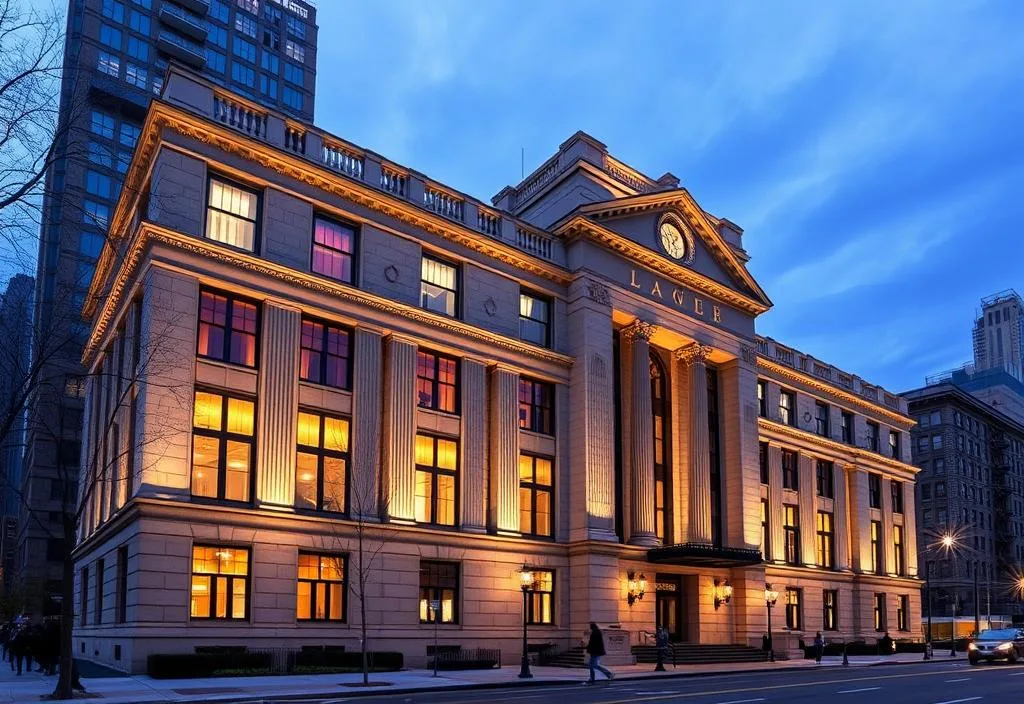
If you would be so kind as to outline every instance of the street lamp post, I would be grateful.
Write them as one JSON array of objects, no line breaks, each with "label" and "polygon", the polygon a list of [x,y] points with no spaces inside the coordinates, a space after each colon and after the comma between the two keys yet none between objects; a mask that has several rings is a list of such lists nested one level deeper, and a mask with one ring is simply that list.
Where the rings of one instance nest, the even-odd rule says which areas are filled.
[{"label": "street lamp post", "polygon": [[770,584],[766,583],[764,593],[767,612],[768,642],[770,657],[769,655],[770,662],[774,662],[774,647],[771,622],[771,613],[779,595],[778,591],[772,589]]},{"label": "street lamp post", "polygon": [[930,581],[932,561],[926,561],[925,572],[925,597],[928,613],[928,617],[926,637],[926,643],[924,656],[924,660],[930,660],[932,656],[932,603],[930,589]]},{"label": "street lamp post", "polygon": [[523,625],[522,654],[521,669],[519,677],[524,679],[533,677],[530,668],[528,653],[528,595],[534,584],[534,573],[524,564],[519,572],[520,578],[520,584],[523,597]]}]

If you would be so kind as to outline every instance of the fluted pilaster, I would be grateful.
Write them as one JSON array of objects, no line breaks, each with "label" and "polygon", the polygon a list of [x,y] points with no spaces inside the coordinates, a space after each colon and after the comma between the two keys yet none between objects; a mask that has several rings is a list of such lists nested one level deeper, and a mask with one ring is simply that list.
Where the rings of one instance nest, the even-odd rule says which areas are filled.
[{"label": "fluted pilaster", "polygon": [[629,423],[631,430],[631,495],[629,504],[631,521],[630,542],[639,545],[657,545],[655,517],[653,428],[650,371],[649,340],[655,329],[651,324],[637,320],[622,330],[622,341],[630,347],[631,402]]},{"label": "fluted pilaster", "polygon": [[833,471],[834,495],[834,510],[836,550],[836,568],[840,570],[850,570],[850,557],[849,544],[850,540],[849,525],[849,510],[846,471],[842,465],[834,465]]},{"label": "fluted pilaster", "polygon": [[391,520],[411,522],[415,520],[415,489],[416,373],[416,345],[413,341],[391,335],[386,340],[384,379],[383,446],[384,487],[382,493],[385,503],[382,509]]},{"label": "fluted pilaster", "polygon": [[262,307],[262,343],[257,389],[257,461],[252,471],[256,472],[256,500],[261,505],[291,506],[294,502],[296,430],[298,400],[298,374],[301,327],[301,314],[299,310],[267,302]]},{"label": "fluted pilaster", "polygon": [[353,368],[352,421],[350,512],[353,517],[376,520],[380,517],[380,483],[382,419],[382,394],[383,344],[381,331],[357,327],[353,336],[354,361]]},{"label": "fluted pilaster", "polygon": [[676,350],[675,354],[687,366],[689,378],[690,451],[689,504],[689,542],[710,543],[712,539],[711,525],[710,462],[708,423],[708,402],[706,361],[711,348],[698,344],[693,344]]},{"label": "fluted pilaster", "polygon": [[491,371],[490,412],[490,492],[491,524],[498,533],[516,533],[520,532],[518,457],[519,453],[518,404],[519,374],[513,370],[496,365]]},{"label": "fluted pilaster", "polygon": [[816,502],[816,468],[814,458],[801,453],[798,459],[798,484],[799,488],[798,497],[800,527],[801,559],[804,565],[812,566],[816,564],[817,556],[816,523],[817,519]]},{"label": "fluted pilaster", "polygon": [[770,444],[768,450],[769,467],[768,502],[771,559],[776,562],[785,562],[785,540],[783,524],[782,462],[782,450],[778,445]]},{"label": "fluted pilaster", "polygon": [[850,528],[852,552],[852,568],[859,572],[868,573],[872,571],[872,560],[870,540],[870,518],[867,476],[866,472],[853,465],[845,466],[845,472],[847,480],[848,498],[850,509]]},{"label": "fluted pilaster", "polygon": [[483,362],[463,357],[461,373],[461,439],[462,458],[460,465],[462,515],[460,525],[466,531],[483,532],[486,528],[486,479],[488,436],[487,418],[486,367]]}]

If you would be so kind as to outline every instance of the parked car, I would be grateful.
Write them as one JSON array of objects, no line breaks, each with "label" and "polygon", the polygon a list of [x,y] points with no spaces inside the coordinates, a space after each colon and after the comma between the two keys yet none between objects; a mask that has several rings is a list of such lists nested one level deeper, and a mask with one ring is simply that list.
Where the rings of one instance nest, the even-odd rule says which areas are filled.
[{"label": "parked car", "polygon": [[983,660],[991,661],[1006,660],[1011,665],[1024,657],[1024,629],[1009,628],[983,630],[975,640],[968,645],[968,659],[971,665],[976,665]]}]

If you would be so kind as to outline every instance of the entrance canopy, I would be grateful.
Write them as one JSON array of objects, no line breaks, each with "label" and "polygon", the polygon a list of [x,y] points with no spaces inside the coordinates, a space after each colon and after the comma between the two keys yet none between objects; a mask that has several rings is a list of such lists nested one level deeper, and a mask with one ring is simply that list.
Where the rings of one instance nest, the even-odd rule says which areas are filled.
[{"label": "entrance canopy", "polygon": [[652,563],[688,566],[725,567],[737,567],[761,564],[762,556],[759,550],[755,549],[720,547],[701,543],[684,543],[648,549],[647,560]]}]

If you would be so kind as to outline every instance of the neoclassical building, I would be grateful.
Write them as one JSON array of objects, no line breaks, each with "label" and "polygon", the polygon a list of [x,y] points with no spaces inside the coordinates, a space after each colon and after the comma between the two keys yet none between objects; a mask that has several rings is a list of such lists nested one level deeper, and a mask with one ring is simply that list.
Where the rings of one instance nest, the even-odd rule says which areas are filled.
[{"label": "neoclassical building", "polygon": [[88,506],[77,551],[77,654],[128,670],[141,671],[150,652],[188,652],[198,645],[299,646],[330,643],[358,649],[362,600],[373,649],[405,651],[408,663],[423,662],[437,626],[442,644],[497,646],[514,658],[524,617],[519,572],[526,564],[534,575],[526,606],[532,644],[574,645],[590,620],[620,627],[633,643],[662,623],[679,642],[759,645],[766,628],[765,583],[780,593],[772,618],[779,651],[822,629],[831,638],[920,637],[913,498],[905,401],[844,372],[755,333],[755,319],[772,304],[747,269],[740,228],[703,210],[670,173],[653,180],[612,157],[600,142],[578,132],[530,176],[486,204],[372,152],[248,102],[175,67],[148,114],[85,308],[93,329],[83,357],[90,374],[81,485]]}]

